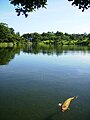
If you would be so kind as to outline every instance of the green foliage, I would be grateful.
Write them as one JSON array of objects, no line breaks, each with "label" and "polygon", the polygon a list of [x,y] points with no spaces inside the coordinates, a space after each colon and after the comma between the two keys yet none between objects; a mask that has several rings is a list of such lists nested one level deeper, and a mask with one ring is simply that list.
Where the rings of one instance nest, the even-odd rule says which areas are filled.
[{"label": "green foliage", "polygon": [[45,32],[41,34],[37,33],[23,34],[22,37],[33,43],[42,43],[46,44],[61,45],[89,45],[90,43],[90,34],[85,34],[87,33],[81,34],[72,34],[64,33],[57,31],[56,33],[50,32],[45,33]]},{"label": "green foliage", "polygon": [[81,8],[83,13],[84,11],[84,10],[89,8],[90,6],[90,0],[69,0],[67,1],[72,1],[72,5],[78,6],[80,10]]},{"label": "green foliage", "polygon": [[32,33],[23,34],[21,37],[19,32],[15,33],[13,28],[9,28],[7,24],[5,23],[0,23],[0,43],[12,43],[16,45],[24,43],[31,42],[36,44],[41,43],[53,45],[89,45],[90,47],[90,34],[85,33],[83,34],[70,34],[57,31],[56,33],[52,32],[46,32],[48,33],[43,32],[42,34],[36,32]]},{"label": "green foliage", "polygon": [[[11,4],[12,4],[17,7],[15,9],[16,11],[18,16],[22,13],[23,16],[24,14],[26,18],[27,17],[29,12],[32,12],[36,10],[37,9],[42,8],[40,7],[45,8],[46,8],[47,2],[47,0],[9,0]],[[90,6],[90,0],[69,0],[67,1],[72,1],[72,5],[78,6],[80,10],[81,8],[83,12],[84,10],[89,8]]]},{"label": "green foliage", "polygon": [[9,28],[7,24],[5,23],[0,23],[0,42],[14,42],[12,43],[17,42],[21,42],[19,43],[23,42],[27,41],[26,40],[20,37],[20,33],[19,32],[15,33],[13,28]]},{"label": "green foliage", "polygon": [[17,7],[15,8],[17,9],[15,9],[17,13],[18,17],[22,12],[23,16],[24,14],[26,18],[28,15],[27,13],[30,12],[32,12],[36,10],[37,9],[42,8],[40,7],[45,8],[47,0],[9,0],[11,4],[12,4]]},{"label": "green foliage", "polygon": [[11,36],[11,32],[10,29],[6,26],[8,25],[4,23],[0,23],[0,40],[4,41],[2,40],[7,41],[9,40],[7,39]]}]

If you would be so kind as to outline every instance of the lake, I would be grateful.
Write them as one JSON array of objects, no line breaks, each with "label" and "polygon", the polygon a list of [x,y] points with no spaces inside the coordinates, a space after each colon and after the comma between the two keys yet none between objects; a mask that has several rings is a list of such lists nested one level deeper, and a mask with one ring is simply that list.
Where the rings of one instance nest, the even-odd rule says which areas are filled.
[{"label": "lake", "polygon": [[[90,120],[90,48],[86,47],[78,46],[66,46],[62,47],[62,46],[57,47],[48,45],[46,46],[32,45],[34,46],[14,47],[0,48],[0,120]],[[73,96],[78,96],[78,98],[72,101],[70,105],[70,109],[63,113],[61,112],[59,107],[58,104],[59,102],[63,102],[68,98]]]}]

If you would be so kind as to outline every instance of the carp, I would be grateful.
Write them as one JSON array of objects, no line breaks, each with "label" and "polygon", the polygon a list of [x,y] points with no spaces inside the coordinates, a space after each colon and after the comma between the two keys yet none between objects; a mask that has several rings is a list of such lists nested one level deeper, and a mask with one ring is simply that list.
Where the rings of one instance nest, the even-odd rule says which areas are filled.
[{"label": "carp", "polygon": [[71,97],[67,99],[64,103],[61,103],[57,104],[61,107],[61,111],[64,112],[69,109],[70,104],[72,100],[78,98],[78,96],[73,96],[75,97]]}]

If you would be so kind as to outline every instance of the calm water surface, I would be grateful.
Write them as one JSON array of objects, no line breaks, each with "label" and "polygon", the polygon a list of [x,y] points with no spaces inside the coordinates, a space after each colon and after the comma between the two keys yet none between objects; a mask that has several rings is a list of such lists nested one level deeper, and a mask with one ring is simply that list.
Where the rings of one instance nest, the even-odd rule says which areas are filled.
[{"label": "calm water surface", "polygon": [[[65,50],[57,49],[59,50],[53,49],[52,50],[40,49],[32,50],[32,48],[22,49],[17,50],[16,48],[0,48],[0,120],[90,120],[90,51],[88,50]],[[59,106],[58,108],[58,103],[60,102],[64,102],[67,98],[73,96],[78,96],[78,99],[77,99],[71,102],[70,109],[64,113],[61,112]]]}]

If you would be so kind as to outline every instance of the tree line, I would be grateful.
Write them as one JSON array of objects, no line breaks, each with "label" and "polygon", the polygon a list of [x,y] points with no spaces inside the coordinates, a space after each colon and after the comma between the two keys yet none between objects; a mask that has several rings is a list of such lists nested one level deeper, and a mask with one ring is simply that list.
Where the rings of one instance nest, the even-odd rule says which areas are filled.
[{"label": "tree line", "polygon": [[4,43],[2,42],[6,43],[4,42],[9,43],[7,42],[19,43],[20,42],[21,43],[26,41],[26,39],[24,39],[21,37],[19,32],[16,32],[15,34],[15,30],[13,28],[9,28],[7,24],[5,23],[0,23],[0,42]]},{"label": "tree line", "polygon": [[22,36],[23,38],[28,40],[29,41],[33,43],[42,43],[46,44],[61,45],[90,45],[90,32],[88,35],[87,33],[81,34],[70,34],[57,31],[56,33],[52,32],[50,32],[44,33],[46,32],[41,33],[41,34],[36,32],[32,33],[23,34]]},{"label": "tree line", "polygon": [[14,29],[13,28],[9,28],[7,24],[5,23],[0,23],[0,43],[9,43],[11,42],[15,44],[21,43],[25,43],[32,42],[34,44],[40,43],[41,44],[45,44],[60,45],[83,45],[87,46],[88,44],[90,47],[90,32],[88,35],[87,33],[81,34],[71,34],[65,33],[58,31],[54,33],[55,32],[48,32],[44,33],[46,32],[41,33],[41,34],[36,32],[32,33],[23,34],[21,37],[19,32],[15,33]]}]

